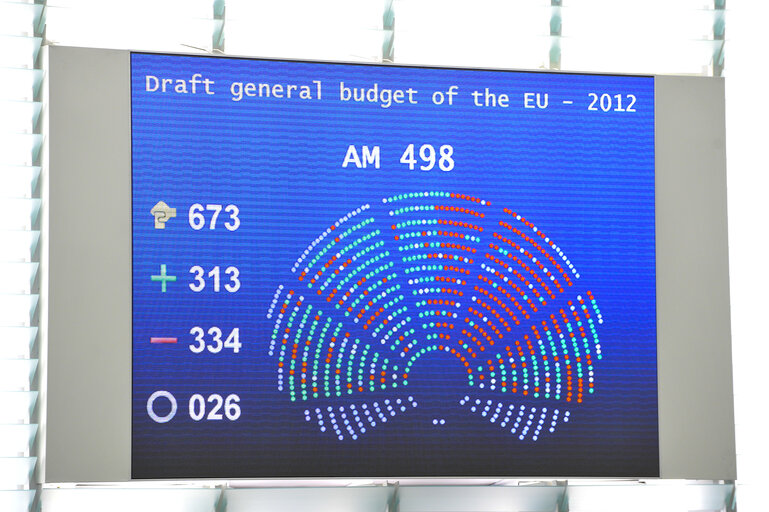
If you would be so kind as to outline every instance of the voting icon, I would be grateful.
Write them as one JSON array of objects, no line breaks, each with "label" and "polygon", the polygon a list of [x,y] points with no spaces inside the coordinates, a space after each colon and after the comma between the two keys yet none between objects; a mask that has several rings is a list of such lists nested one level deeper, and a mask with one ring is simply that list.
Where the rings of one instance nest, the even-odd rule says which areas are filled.
[{"label": "voting icon", "polygon": [[164,201],[159,201],[149,212],[154,216],[155,220],[155,224],[154,225],[155,229],[165,229],[165,223],[172,218],[176,216],[176,208],[170,208]]}]

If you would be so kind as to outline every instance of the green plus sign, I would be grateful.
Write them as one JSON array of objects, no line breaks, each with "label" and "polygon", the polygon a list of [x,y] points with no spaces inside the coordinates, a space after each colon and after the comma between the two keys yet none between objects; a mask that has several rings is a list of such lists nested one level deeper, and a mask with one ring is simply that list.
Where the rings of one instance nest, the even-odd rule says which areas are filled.
[{"label": "green plus sign", "polygon": [[177,280],[177,276],[166,275],[167,269],[166,264],[160,264],[160,275],[152,275],[150,279],[154,282],[161,281],[161,290],[164,294],[166,292],[167,284],[169,281],[173,282]]}]

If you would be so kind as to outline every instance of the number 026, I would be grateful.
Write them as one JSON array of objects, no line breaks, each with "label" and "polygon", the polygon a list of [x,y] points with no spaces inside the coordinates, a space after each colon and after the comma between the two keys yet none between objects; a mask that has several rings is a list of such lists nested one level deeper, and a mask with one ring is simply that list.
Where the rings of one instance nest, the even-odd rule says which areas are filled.
[{"label": "number 026", "polygon": [[235,421],[241,416],[240,399],[237,394],[231,394],[224,398],[219,394],[214,393],[206,397],[200,394],[193,394],[190,398],[188,406],[190,416],[193,421],[210,420],[222,420],[225,418],[231,421]]}]

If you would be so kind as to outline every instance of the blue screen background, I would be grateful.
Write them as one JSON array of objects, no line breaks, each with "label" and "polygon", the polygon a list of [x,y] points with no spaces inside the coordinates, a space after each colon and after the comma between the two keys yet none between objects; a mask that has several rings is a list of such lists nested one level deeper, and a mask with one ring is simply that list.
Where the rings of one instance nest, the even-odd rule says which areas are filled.
[{"label": "blue screen background", "polygon": [[[132,472],[133,478],[371,476],[659,476],[656,349],[653,78],[309,63],[242,59],[132,54],[133,324]],[[390,266],[377,277],[396,274],[377,291],[399,284],[402,300],[384,308],[386,315],[404,307],[415,329],[411,356],[371,335],[381,316],[366,330],[335,306],[343,291],[330,300],[297,278],[307,263],[340,232],[371,218],[345,240],[369,234],[372,240],[348,250],[347,256],[367,246],[372,250],[341,270],[341,276],[375,255]],[[506,246],[492,232],[515,241],[535,258],[518,254],[537,275],[537,260],[555,272],[543,252],[499,222],[503,221],[537,241],[568,273],[573,282],[551,300],[515,324],[503,313],[510,328],[485,352],[473,341],[475,358],[460,343],[477,306],[473,285],[482,275],[503,285],[493,293],[516,292],[481,265],[503,269],[486,255],[514,261],[489,245]],[[569,336],[560,309],[578,326],[566,303],[579,295],[586,300],[586,315],[579,308],[594,372],[594,392],[588,392],[587,354],[582,350],[584,397],[543,391],[546,368],[540,354],[547,352],[551,382],[556,376],[550,350],[518,353],[514,344],[538,330],[547,345],[547,330],[563,356],[556,324]],[[304,396],[289,385],[290,346],[300,341],[315,349],[320,332],[295,334],[308,306],[321,325],[341,326],[350,341],[329,367],[342,369],[342,392]],[[309,85],[315,96],[314,79],[322,83],[322,99],[246,97],[233,102],[232,82]],[[191,395],[238,395],[241,414],[237,420],[192,420],[188,408]],[[399,160],[408,144],[440,146],[452,145],[452,171],[410,169]],[[192,353],[192,326],[240,329],[241,351]],[[339,101],[339,82],[351,87],[415,90],[416,105]],[[191,204],[237,205],[241,225],[233,232],[222,227],[229,216],[223,211],[215,229],[192,230],[187,218]],[[472,264],[443,261],[472,271],[463,275],[447,271],[407,273],[406,255],[438,254],[461,258],[471,254],[456,244],[476,249]],[[454,225],[452,233],[479,239],[426,237],[394,240],[395,233],[418,233],[420,228],[393,230],[393,222],[440,220],[471,223],[484,231]],[[238,267],[241,286],[236,293],[214,292],[210,278],[201,293],[190,290],[195,264],[208,271],[230,267]],[[426,299],[462,302],[451,328],[421,328]],[[447,291],[413,293],[410,277],[463,277],[462,298]],[[147,415],[148,398],[159,389],[174,395],[179,407],[171,420],[160,424]],[[366,373],[376,352],[376,383],[348,388],[344,373],[367,346]],[[380,147],[380,167],[342,166],[349,146]],[[590,110],[592,93],[635,98],[634,112]],[[146,91],[146,75],[186,81],[187,93]],[[470,92],[486,90],[509,97],[509,107],[477,107]],[[162,230],[155,228],[151,208],[161,200],[178,211]],[[524,108],[524,93],[548,93],[548,108]],[[431,93],[458,86],[452,105],[434,105]],[[164,291],[150,276],[158,274],[162,263],[176,279]],[[200,84],[192,95],[189,79],[196,73],[213,81],[208,95]],[[402,376],[407,361],[420,347],[428,350],[415,361],[405,385]],[[280,354],[281,336],[296,308],[286,353]],[[455,244],[409,252],[406,242]],[[170,412],[169,400],[160,397],[152,405],[159,416]],[[487,334],[502,320],[475,318]],[[497,356],[505,361],[507,385],[503,392]],[[176,344],[150,344],[151,337],[177,337]],[[546,233],[564,255],[546,246],[538,233]],[[330,247],[318,268],[345,244]],[[390,216],[390,210],[415,206],[420,209]],[[522,363],[528,363],[528,388],[525,396]],[[387,358],[386,382],[379,386],[380,369]],[[538,373],[540,389],[535,397],[533,375]],[[287,311],[278,326],[278,312],[285,302]],[[423,208],[437,205],[456,209],[439,211]],[[590,331],[587,316],[592,318],[598,342]],[[482,219],[465,211],[487,212]],[[426,337],[446,333],[451,339]],[[504,209],[520,214],[528,225]],[[291,268],[310,249],[295,271]]]}]

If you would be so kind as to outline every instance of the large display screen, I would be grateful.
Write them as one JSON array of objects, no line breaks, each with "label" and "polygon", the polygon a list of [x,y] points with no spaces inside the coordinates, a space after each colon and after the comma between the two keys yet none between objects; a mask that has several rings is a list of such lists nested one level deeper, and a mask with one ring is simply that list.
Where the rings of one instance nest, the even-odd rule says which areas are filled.
[{"label": "large display screen", "polygon": [[654,77],[644,77],[404,67],[141,54],[131,54],[133,315],[132,478],[228,477],[435,476],[659,476],[655,235]]}]

